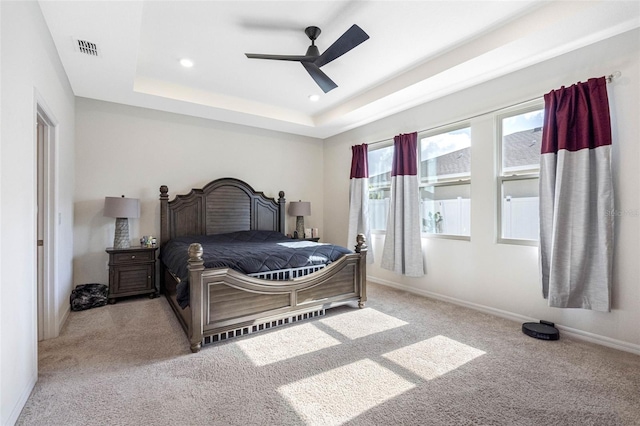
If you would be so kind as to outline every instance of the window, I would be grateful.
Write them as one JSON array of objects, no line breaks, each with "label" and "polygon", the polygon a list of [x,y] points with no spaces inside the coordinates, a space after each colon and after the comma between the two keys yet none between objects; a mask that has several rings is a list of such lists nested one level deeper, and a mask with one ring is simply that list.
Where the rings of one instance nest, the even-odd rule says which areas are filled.
[{"label": "window", "polygon": [[469,126],[452,128],[444,132],[420,134],[420,150],[421,212],[422,232],[434,235],[440,235],[466,237],[470,237],[471,147],[471,131]]},{"label": "window", "polygon": [[498,189],[499,197],[498,216],[499,242],[530,245],[535,245],[539,237],[539,199],[538,194],[540,158],[544,109],[539,101],[534,104],[509,111],[497,117],[497,123],[499,146],[499,156]]},{"label": "window", "polygon": [[390,196],[391,174],[393,155],[393,144],[388,146],[368,151],[368,158],[369,182],[369,219],[371,231],[385,231],[390,202]]}]

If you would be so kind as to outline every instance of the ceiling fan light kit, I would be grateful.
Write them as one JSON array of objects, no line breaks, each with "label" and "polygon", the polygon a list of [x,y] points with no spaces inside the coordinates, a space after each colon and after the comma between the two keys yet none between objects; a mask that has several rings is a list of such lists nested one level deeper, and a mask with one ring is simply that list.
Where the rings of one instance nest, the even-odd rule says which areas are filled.
[{"label": "ceiling fan light kit", "polygon": [[311,41],[311,45],[308,48],[305,55],[284,55],[256,54],[246,53],[247,58],[258,59],[280,60],[300,62],[305,69],[323,91],[325,93],[339,86],[320,70],[321,67],[343,55],[368,39],[370,38],[361,28],[354,24],[344,33],[327,49],[321,55],[315,41],[321,33],[321,28],[310,26],[305,29],[305,33]]}]

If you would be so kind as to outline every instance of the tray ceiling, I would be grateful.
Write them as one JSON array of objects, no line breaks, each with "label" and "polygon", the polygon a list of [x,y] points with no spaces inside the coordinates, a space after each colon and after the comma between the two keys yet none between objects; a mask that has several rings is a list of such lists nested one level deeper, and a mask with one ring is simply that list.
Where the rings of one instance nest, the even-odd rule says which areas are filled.
[{"label": "tray ceiling", "polygon": [[[640,26],[640,3],[636,1],[527,1],[56,1],[39,2],[75,96],[79,96],[321,138],[325,138],[428,101],[514,71]],[[310,43],[303,29],[314,24],[323,30],[316,43],[321,52],[353,24],[359,25],[371,38],[321,69],[339,86],[325,95],[298,62],[247,59],[244,52],[303,55]],[[180,65],[181,58],[189,58],[194,64],[190,69]],[[319,101],[310,102],[309,95],[319,94]]]}]

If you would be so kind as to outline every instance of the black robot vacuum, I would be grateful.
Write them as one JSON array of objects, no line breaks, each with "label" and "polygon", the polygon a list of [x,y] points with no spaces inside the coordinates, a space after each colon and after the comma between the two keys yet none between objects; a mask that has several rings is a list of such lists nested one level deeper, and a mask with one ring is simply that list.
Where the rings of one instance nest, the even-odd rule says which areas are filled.
[{"label": "black robot vacuum", "polygon": [[542,320],[538,323],[532,322],[522,323],[522,329],[523,333],[535,338],[545,340],[559,340],[559,331],[552,322]]}]

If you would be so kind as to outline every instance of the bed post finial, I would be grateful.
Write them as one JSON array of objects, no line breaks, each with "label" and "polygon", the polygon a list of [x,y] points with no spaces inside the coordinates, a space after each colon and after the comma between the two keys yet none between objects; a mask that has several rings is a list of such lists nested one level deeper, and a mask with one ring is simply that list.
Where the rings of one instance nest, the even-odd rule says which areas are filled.
[{"label": "bed post finial", "polygon": [[363,249],[367,250],[366,238],[364,234],[358,234],[356,238],[357,243],[355,247],[355,252],[360,253]]},{"label": "bed post finial", "polygon": [[203,249],[202,245],[199,243],[191,243],[188,249],[189,258],[189,262],[194,261],[202,261]]}]

